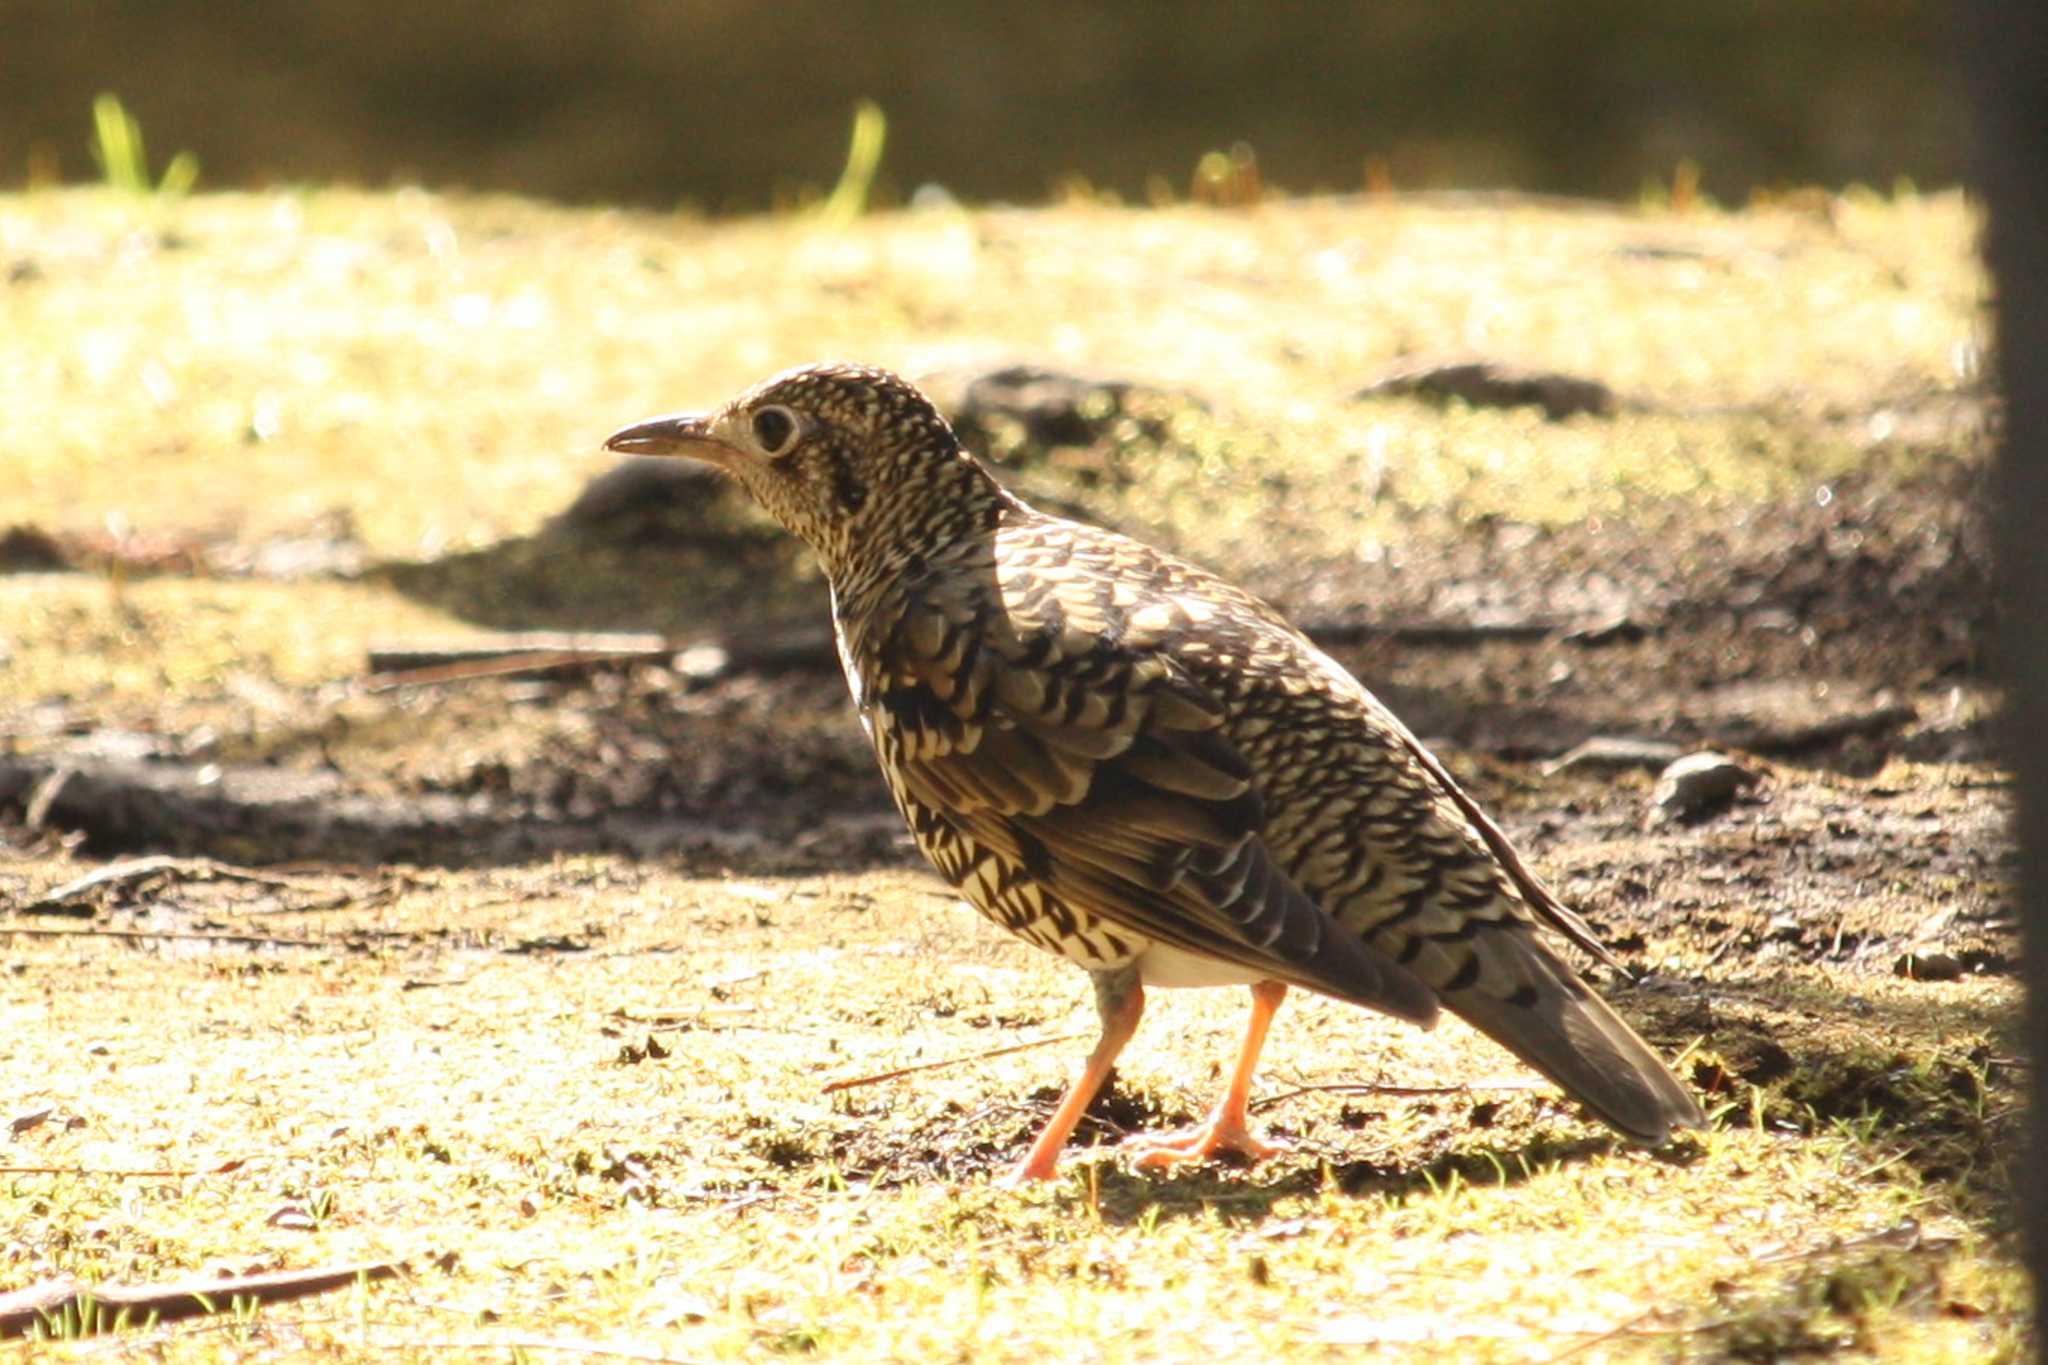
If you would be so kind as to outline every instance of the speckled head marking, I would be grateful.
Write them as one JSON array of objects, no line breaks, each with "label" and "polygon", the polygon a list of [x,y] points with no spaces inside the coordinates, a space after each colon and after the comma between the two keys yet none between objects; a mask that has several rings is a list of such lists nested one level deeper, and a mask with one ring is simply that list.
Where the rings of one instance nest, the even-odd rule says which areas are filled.
[{"label": "speckled head marking", "polygon": [[986,471],[964,454],[946,421],[919,389],[886,369],[847,364],[818,364],[785,371],[744,392],[713,412],[658,417],[614,432],[605,445],[623,453],[684,456],[703,460],[731,473],[767,511],[816,550],[835,583],[898,572],[909,548],[928,549],[989,525],[1007,498]]}]

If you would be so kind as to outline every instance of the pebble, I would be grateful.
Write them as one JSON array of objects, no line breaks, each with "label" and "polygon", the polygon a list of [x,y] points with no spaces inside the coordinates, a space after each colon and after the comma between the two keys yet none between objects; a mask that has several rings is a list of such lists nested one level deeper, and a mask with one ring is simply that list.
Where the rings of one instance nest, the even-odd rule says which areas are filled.
[{"label": "pebble", "polygon": [[1698,751],[1676,759],[1663,769],[1651,794],[1653,814],[1660,813],[1667,817],[1685,818],[1699,816],[1727,803],[1739,790],[1754,785],[1760,776],[1727,756],[1711,751]]},{"label": "pebble", "polygon": [[1960,961],[1951,954],[1937,951],[1909,951],[1898,958],[1893,965],[1893,974],[1909,979],[1923,981],[1951,981],[1964,976],[1964,968]]}]

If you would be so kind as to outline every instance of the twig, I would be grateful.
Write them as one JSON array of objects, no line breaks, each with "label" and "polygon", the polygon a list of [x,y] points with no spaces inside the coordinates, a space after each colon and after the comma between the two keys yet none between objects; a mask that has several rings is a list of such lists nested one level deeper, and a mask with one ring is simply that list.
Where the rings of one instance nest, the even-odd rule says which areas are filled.
[{"label": "twig", "polygon": [[[841,664],[831,633],[805,629],[779,635],[674,639],[651,633],[516,631],[459,640],[396,641],[372,645],[367,654],[367,691],[519,674],[651,662],[665,664],[682,657],[684,669],[701,682],[743,671],[837,670]],[[1539,641],[1572,629],[1572,620],[1521,619],[1495,622],[1420,621],[1408,622],[1309,621],[1302,629],[1318,645],[1347,646],[1380,641],[1418,645],[1460,646],[1495,641]]]},{"label": "twig", "polygon": [[1305,1095],[1323,1093],[1343,1095],[1384,1095],[1402,1097],[1421,1097],[1503,1092],[1518,1093],[1549,1089],[1546,1083],[1535,1081],[1503,1081],[1440,1086],[1410,1086],[1376,1083],[1345,1083],[1305,1086],[1254,1101],[1249,1107],[1252,1111],[1260,1111]]},{"label": "twig", "polygon": [[699,1358],[669,1356],[650,1349],[563,1338],[491,1336],[442,1340],[405,1340],[398,1345],[404,1350],[460,1352],[470,1356],[490,1350],[514,1352],[550,1351],[566,1354],[650,1362],[654,1365],[700,1365]]},{"label": "twig", "polygon": [[1592,1334],[1550,1357],[1552,1364],[1612,1340],[1636,1329],[1645,1322],[1660,1315],[1664,1310],[1660,1308],[1651,1308],[1596,1334]]},{"label": "twig", "polygon": [[646,1014],[636,1014],[623,1008],[612,1010],[610,1017],[625,1022],[642,1025],[658,1031],[688,1029],[693,1025],[719,1017],[757,1013],[761,1007],[751,1004],[729,1004],[705,1006],[690,1010],[659,1010]]},{"label": "twig", "polygon": [[1715,965],[1733,948],[1749,934],[1748,928],[1739,928],[1731,931],[1701,965],[1702,971]]},{"label": "twig", "polygon": [[70,930],[0,924],[0,935],[51,938],[71,937],[134,940],[164,940],[233,943],[250,945],[310,948],[333,948],[346,945],[345,941],[336,939],[299,939],[240,933],[219,933],[188,931],[97,928]]},{"label": "twig", "polygon": [[1492,641],[1540,641],[1571,628],[1571,621],[1528,619],[1494,622],[1427,621],[1402,623],[1344,622],[1309,623],[1300,628],[1316,645],[1347,646],[1386,640],[1394,643],[1424,645],[1467,645]]},{"label": "twig", "polygon": [[838,669],[839,660],[832,632],[808,628],[791,632],[683,639],[638,632],[514,632],[464,641],[399,643],[373,646],[368,653],[369,691],[384,691],[392,687],[539,671],[581,669],[639,663],[675,664],[697,681],[707,681],[734,671],[774,672],[795,669]]},{"label": "twig", "polygon": [[101,1177],[115,1179],[138,1178],[189,1178],[209,1173],[195,1168],[172,1168],[152,1169],[17,1165],[0,1165],[0,1175],[56,1175]]},{"label": "twig", "polygon": [[1090,1036],[1086,1033],[1078,1032],[1054,1036],[957,1057],[913,1065],[888,1071],[833,1081],[823,1086],[820,1093],[828,1094],[868,1085],[890,1081],[910,1075],[1004,1056]]},{"label": "twig", "polygon": [[240,907],[223,907],[221,912],[253,918],[277,915],[307,914],[338,910],[362,909],[390,904],[400,892],[390,885],[382,885],[360,892],[350,889],[340,890],[322,898],[262,908]]},{"label": "twig", "polygon": [[308,891],[325,889],[307,880],[233,865],[213,859],[155,855],[110,863],[47,892],[21,909],[30,914],[72,913],[72,903],[91,890],[130,884],[160,874],[189,875],[198,878],[233,880],[291,890]]},{"label": "twig", "polygon": [[1783,1249],[1753,1258],[1753,1265],[1767,1265],[1788,1262],[1807,1262],[1875,1246],[1893,1247],[1911,1251],[1925,1249],[1945,1251],[1957,1244],[1958,1239],[1951,1236],[1928,1236],[1917,1220],[1910,1219],[1890,1227],[1847,1239],[1833,1239],[1808,1247]]},{"label": "twig", "polygon": [[0,1339],[25,1336],[41,1328],[48,1335],[87,1336],[145,1320],[168,1321],[229,1311],[238,1303],[288,1301],[398,1274],[403,1266],[389,1261],[221,1278],[195,1278],[162,1285],[88,1285],[74,1278],[57,1279],[0,1296]]},{"label": "twig", "polygon": [[573,632],[519,631],[455,640],[432,640],[372,644],[367,655],[368,670],[376,674],[406,674],[430,672],[436,669],[548,654],[568,656],[567,662],[642,661],[666,660],[678,647],[663,635],[645,632]]},{"label": "twig", "polygon": [[576,668],[608,663],[665,660],[670,656],[666,651],[655,654],[561,650],[502,655],[417,668],[377,672],[364,682],[365,691],[374,694],[408,687]]}]

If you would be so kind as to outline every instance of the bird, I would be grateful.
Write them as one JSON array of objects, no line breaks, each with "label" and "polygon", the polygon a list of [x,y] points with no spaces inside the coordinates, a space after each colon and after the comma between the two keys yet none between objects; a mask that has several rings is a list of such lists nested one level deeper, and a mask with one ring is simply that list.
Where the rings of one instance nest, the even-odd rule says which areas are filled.
[{"label": "bird", "polygon": [[859,719],[914,843],[959,895],[999,927],[1088,971],[1102,1031],[1082,1070],[1008,1177],[1013,1184],[1055,1178],[1062,1149],[1139,1024],[1147,988],[1248,986],[1250,1021],[1220,1099],[1192,1129],[1127,1138],[1135,1165],[1152,1172],[1233,1153],[1254,1161],[1284,1150],[1253,1132],[1246,1117],[1256,1066],[1275,1014],[1290,990],[1308,990],[1427,1028],[1448,1008],[1544,1074],[1628,1140],[1651,1147],[1704,1120],[1692,1093],[1551,945],[1555,934],[1620,972],[1621,964],[1533,872],[1499,828],[1390,709],[1262,599],[1187,561],[1119,533],[1034,510],[961,445],[937,406],[909,381],[885,369],[835,361],[785,370],[709,411],[662,415],[618,429],[604,444],[613,453],[694,458],[724,472],[817,555],[829,584],[836,644]]}]

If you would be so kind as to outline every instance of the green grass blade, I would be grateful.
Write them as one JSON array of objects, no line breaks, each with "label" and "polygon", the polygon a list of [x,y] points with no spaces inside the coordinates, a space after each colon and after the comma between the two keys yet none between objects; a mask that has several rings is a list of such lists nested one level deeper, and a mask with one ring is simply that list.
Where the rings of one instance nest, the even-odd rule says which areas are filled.
[{"label": "green grass blade", "polygon": [[881,108],[872,101],[863,100],[856,106],[847,159],[838,182],[819,210],[819,218],[830,226],[842,226],[858,218],[867,208],[874,178],[879,166],[886,140],[887,120]]}]

